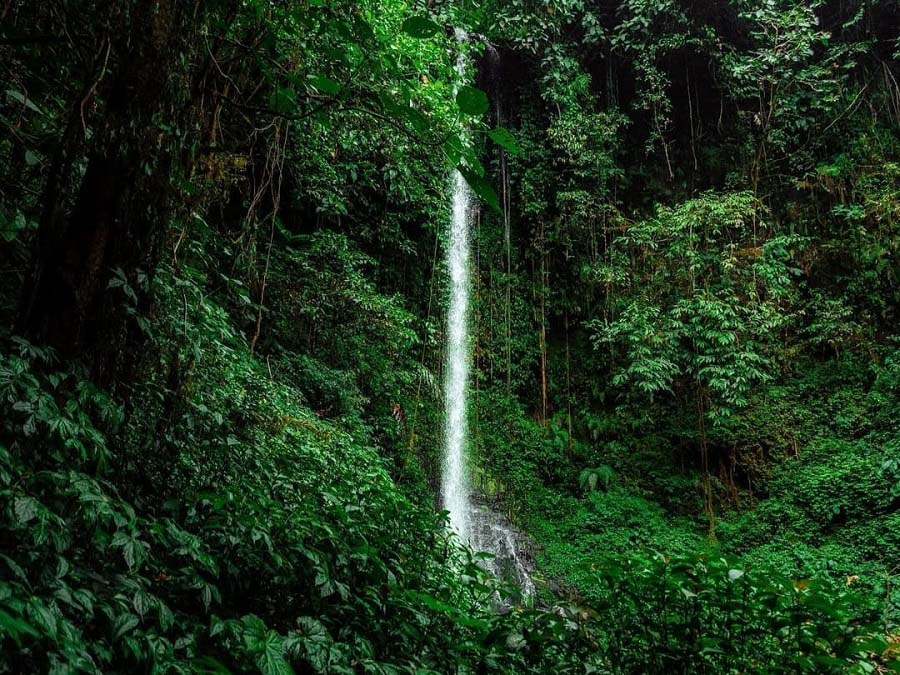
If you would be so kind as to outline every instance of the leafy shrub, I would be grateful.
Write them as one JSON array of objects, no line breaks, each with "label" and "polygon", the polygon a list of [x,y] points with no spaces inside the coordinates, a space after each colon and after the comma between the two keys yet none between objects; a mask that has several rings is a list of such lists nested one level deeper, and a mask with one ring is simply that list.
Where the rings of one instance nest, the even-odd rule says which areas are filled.
[{"label": "leafy shrub", "polygon": [[766,672],[867,673],[881,666],[900,670],[900,664],[888,656],[888,646],[874,601],[849,586],[794,578],[759,568],[747,568],[737,558],[708,555],[672,557],[659,555],[651,558],[630,557],[603,567],[599,576],[605,590],[597,608],[607,620],[609,642],[604,644],[615,672]]}]

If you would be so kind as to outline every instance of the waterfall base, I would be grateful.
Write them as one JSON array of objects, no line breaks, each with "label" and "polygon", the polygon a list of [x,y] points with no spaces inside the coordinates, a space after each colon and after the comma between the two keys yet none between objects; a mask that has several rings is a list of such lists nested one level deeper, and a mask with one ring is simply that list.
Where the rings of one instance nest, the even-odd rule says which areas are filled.
[{"label": "waterfall base", "polygon": [[471,545],[477,550],[492,554],[495,557],[483,561],[485,567],[499,578],[516,584],[521,590],[523,596],[527,597],[533,595],[535,588],[533,574],[535,569],[531,543],[511,525],[507,518],[484,501],[473,499],[470,509],[470,529]]}]

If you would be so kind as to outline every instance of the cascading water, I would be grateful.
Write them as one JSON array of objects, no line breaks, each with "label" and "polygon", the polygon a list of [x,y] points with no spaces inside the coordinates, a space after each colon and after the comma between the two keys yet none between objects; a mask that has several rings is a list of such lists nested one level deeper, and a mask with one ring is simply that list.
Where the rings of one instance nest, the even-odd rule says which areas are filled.
[{"label": "cascading water", "polygon": [[[452,182],[452,208],[450,234],[447,251],[447,265],[450,277],[450,298],[447,323],[447,339],[444,390],[445,414],[444,462],[442,480],[442,502],[449,515],[451,527],[462,540],[478,550],[487,551],[495,556],[487,566],[499,576],[512,577],[527,596],[534,590],[530,574],[533,568],[523,552],[525,548],[518,533],[508,524],[501,514],[482,504],[473,504],[469,483],[466,456],[467,433],[466,416],[469,366],[471,353],[468,323],[470,270],[469,235],[473,202],[471,193],[462,174],[455,169]],[[456,64],[459,81],[465,79],[466,55],[461,51]],[[457,29],[456,36],[460,42],[468,41],[468,35]]]},{"label": "cascading water", "polygon": [[[472,200],[471,194],[463,176],[458,170],[454,170],[452,190],[452,212],[449,242],[447,251],[451,293],[447,325],[447,342],[444,390],[445,400],[445,447],[442,486],[443,507],[449,512],[451,526],[463,541],[470,541],[470,501],[465,453],[466,435],[466,410],[469,362],[468,304],[469,278],[469,229]],[[466,55],[461,52],[457,60],[456,69],[460,80],[465,76]],[[464,41],[468,38],[464,32],[457,30],[457,40]]]}]

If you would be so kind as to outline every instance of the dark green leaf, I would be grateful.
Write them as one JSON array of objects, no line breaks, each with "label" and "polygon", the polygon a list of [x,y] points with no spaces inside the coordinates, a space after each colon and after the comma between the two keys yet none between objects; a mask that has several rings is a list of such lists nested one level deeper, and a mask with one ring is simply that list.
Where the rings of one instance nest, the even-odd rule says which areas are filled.
[{"label": "dark green leaf", "polygon": [[472,191],[488,204],[497,213],[501,212],[498,195],[488,181],[483,177],[465,167],[461,166],[458,169],[465,179]]},{"label": "dark green leaf", "polygon": [[270,106],[275,112],[283,114],[289,114],[293,112],[296,106],[296,92],[288,88],[278,87],[272,94],[270,98]]},{"label": "dark green leaf", "polygon": [[459,89],[456,96],[456,101],[458,106],[462,112],[468,115],[476,116],[484,114],[489,108],[489,103],[488,98],[485,92],[477,88],[463,84]]},{"label": "dark green leaf", "polygon": [[342,86],[336,81],[327,77],[321,76],[314,76],[309,79],[312,86],[321,92],[330,95],[337,95],[342,90]]},{"label": "dark green leaf", "polygon": [[402,25],[402,30],[412,37],[422,39],[432,37],[441,32],[441,27],[433,21],[427,18],[419,16],[414,16],[405,20]]},{"label": "dark green leaf", "polygon": [[489,136],[493,142],[502,147],[512,155],[517,156],[521,154],[521,150],[518,146],[514,137],[508,130],[502,127],[497,127],[489,132]]},{"label": "dark green leaf", "polygon": [[5,635],[11,636],[17,644],[21,644],[21,637],[25,635],[37,637],[39,634],[32,626],[23,620],[12,616],[0,608],[0,628]]}]

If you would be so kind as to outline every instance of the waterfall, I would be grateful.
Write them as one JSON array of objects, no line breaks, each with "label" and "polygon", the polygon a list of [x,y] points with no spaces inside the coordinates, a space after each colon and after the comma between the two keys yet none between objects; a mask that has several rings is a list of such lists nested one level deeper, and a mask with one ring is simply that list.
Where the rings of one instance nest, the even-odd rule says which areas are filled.
[{"label": "waterfall", "polygon": [[[525,595],[531,595],[535,589],[530,575],[534,567],[527,553],[528,545],[502,515],[485,504],[474,502],[468,481],[466,408],[468,397],[468,382],[471,353],[468,321],[470,270],[469,234],[473,207],[473,197],[463,175],[455,169],[452,180],[452,208],[449,240],[447,248],[447,264],[450,280],[450,297],[447,321],[447,337],[444,387],[445,409],[444,454],[441,493],[443,506],[449,513],[450,525],[462,541],[475,549],[491,553],[495,558],[482,564],[498,576],[514,580]],[[459,82],[465,79],[466,55],[461,52],[455,65]],[[457,29],[456,36],[459,41],[468,41],[468,35]]]},{"label": "waterfall", "polygon": [[[471,508],[466,461],[466,410],[470,353],[468,322],[469,288],[469,234],[472,197],[464,178],[458,170],[454,170],[452,185],[452,211],[450,233],[447,251],[447,264],[450,276],[450,300],[447,324],[447,340],[444,389],[445,403],[445,421],[444,460],[442,483],[443,506],[449,513],[451,526],[463,541],[470,542],[470,522]],[[461,52],[457,59],[456,68],[459,79],[465,77],[466,55]],[[457,29],[457,40],[466,41],[468,35]]]}]

